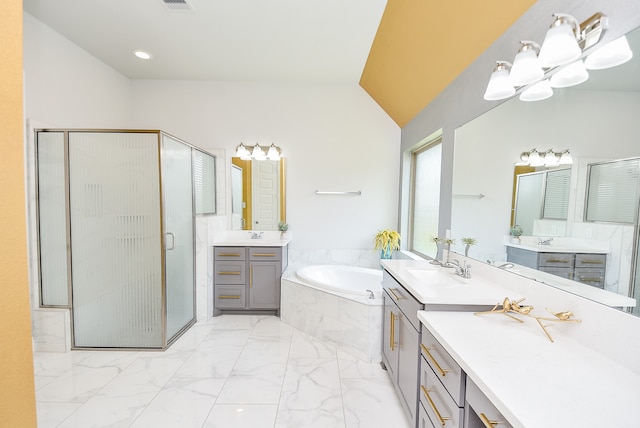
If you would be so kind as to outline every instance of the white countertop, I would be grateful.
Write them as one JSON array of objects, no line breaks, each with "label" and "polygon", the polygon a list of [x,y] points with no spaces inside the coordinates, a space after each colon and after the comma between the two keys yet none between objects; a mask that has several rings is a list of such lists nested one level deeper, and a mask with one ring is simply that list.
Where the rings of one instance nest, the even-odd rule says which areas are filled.
[{"label": "white countertop", "polygon": [[532,245],[522,244],[506,243],[503,245],[510,247],[536,252],[547,253],[565,253],[588,254],[608,254],[610,251],[602,248],[583,246],[576,247],[574,246],[552,244],[548,245]]},{"label": "white countertop", "polygon": [[214,241],[212,246],[231,246],[254,247],[283,247],[289,244],[290,241],[286,239],[282,240],[278,239],[236,239],[230,239],[228,240]]},{"label": "white countertop", "polygon": [[[455,312],[419,311],[418,316],[422,323],[441,343],[467,374],[511,424],[515,427],[537,428],[570,427],[625,427],[638,426],[640,419],[637,409],[640,398],[640,375],[572,340],[570,336],[572,330],[581,328],[583,323],[556,323],[548,329],[556,342],[550,342],[534,319],[523,317],[524,323],[518,323],[503,315],[491,314],[476,316],[469,312]],[[543,316],[547,312],[534,309],[535,314]]]},{"label": "white countertop", "polygon": [[513,293],[482,278],[474,278],[472,268],[470,279],[465,279],[455,274],[453,268],[446,268],[432,264],[424,260],[381,260],[382,266],[417,299],[425,305],[494,305]]}]

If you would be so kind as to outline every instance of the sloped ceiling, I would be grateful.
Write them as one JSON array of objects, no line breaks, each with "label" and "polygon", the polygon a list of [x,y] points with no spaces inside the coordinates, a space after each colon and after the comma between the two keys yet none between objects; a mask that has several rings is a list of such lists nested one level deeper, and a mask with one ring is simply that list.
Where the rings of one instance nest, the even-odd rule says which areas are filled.
[{"label": "sloped ceiling", "polygon": [[[450,1],[404,0],[389,0],[383,15],[361,78],[360,84],[367,92],[391,117],[401,127],[407,123],[430,102],[521,16],[536,1],[532,0],[487,0],[483,1],[467,0]],[[487,69],[487,79],[491,71]]]}]

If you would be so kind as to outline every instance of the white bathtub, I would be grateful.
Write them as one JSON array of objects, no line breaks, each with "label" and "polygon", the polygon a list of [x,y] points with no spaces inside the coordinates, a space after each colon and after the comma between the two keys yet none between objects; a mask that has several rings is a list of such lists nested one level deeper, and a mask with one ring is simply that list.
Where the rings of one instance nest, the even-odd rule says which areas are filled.
[{"label": "white bathtub", "polygon": [[356,267],[341,265],[312,265],[301,268],[296,273],[296,277],[309,285],[332,292],[349,295],[364,296],[368,298],[381,298],[382,294],[382,271],[378,269],[373,269]]},{"label": "white bathtub", "polygon": [[[339,265],[315,265],[301,268],[295,274],[289,274],[281,280],[281,317],[282,321],[300,330],[360,359],[371,362],[381,361],[381,331],[383,310],[382,303],[382,270]],[[368,289],[374,293],[372,298]]]}]

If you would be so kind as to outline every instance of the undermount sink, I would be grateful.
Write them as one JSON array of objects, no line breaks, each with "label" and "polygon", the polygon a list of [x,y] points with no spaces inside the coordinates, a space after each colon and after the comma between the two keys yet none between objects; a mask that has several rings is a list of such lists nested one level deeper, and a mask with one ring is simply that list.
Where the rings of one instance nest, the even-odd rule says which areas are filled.
[{"label": "undermount sink", "polygon": [[456,286],[464,284],[467,284],[468,281],[454,273],[453,269],[448,269],[445,271],[441,270],[442,269],[408,269],[408,272],[417,279],[429,284],[445,286]]}]

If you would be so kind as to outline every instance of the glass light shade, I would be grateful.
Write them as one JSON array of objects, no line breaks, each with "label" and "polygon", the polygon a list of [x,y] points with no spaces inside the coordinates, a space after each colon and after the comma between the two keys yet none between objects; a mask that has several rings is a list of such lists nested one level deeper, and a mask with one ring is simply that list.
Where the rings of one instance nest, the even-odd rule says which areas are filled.
[{"label": "glass light shade", "polygon": [[239,157],[244,160],[249,160],[251,157],[251,155],[247,148],[241,143],[238,147],[236,151],[236,157]]},{"label": "glass light shade", "polygon": [[559,163],[559,156],[557,156],[551,149],[546,152],[545,153],[543,161],[545,166],[557,166]]},{"label": "glass light shade", "polygon": [[520,160],[525,163],[527,163],[529,158],[529,152],[522,152],[520,156]]},{"label": "glass light shade", "polygon": [[567,150],[563,152],[559,160],[559,164],[562,165],[574,164],[573,163],[572,157],[568,150]]},{"label": "glass light shade", "polygon": [[586,81],[589,77],[589,75],[582,60],[579,60],[563,68],[551,77],[550,81],[551,87],[558,88],[563,88],[577,85]]},{"label": "glass light shade", "polygon": [[549,98],[553,95],[553,89],[552,89],[548,79],[546,79],[539,82],[528,88],[520,94],[519,99],[522,101],[538,101],[543,100]]},{"label": "glass light shade", "polygon": [[583,51],[579,46],[571,25],[567,22],[562,23],[553,27],[548,30],[538,56],[541,66],[547,68],[554,67],[570,63],[578,59]]},{"label": "glass light shade", "polygon": [[271,144],[271,145],[268,150],[267,155],[266,155],[268,159],[273,160],[279,160],[280,158],[280,154],[277,148],[274,144]]},{"label": "glass light shade", "polygon": [[596,70],[614,67],[622,64],[628,61],[633,57],[633,53],[630,48],[626,36],[621,37],[608,43],[592,53],[588,55],[585,61],[585,66],[587,69]]},{"label": "glass light shade", "polygon": [[534,83],[541,80],[543,78],[544,74],[536,53],[534,49],[529,49],[517,53],[510,74],[510,78],[512,86],[523,86]]},{"label": "glass light shade", "polygon": [[265,160],[266,156],[264,152],[261,147],[257,144],[253,147],[253,149],[251,153],[251,157],[257,160]]},{"label": "glass light shade", "polygon": [[498,65],[491,75],[484,97],[485,100],[501,100],[513,96],[515,93],[515,89],[511,83],[509,77],[509,73],[505,67]]},{"label": "glass light shade", "polygon": [[532,166],[540,166],[544,165],[544,161],[537,151],[535,149],[530,152],[529,159],[529,164]]}]

